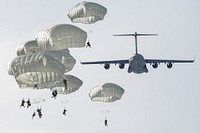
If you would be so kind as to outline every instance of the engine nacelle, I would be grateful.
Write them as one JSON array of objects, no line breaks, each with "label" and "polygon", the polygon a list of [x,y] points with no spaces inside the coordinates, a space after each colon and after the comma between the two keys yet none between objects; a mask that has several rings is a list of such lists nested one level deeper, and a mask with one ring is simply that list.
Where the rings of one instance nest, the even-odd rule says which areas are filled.
[{"label": "engine nacelle", "polygon": [[105,65],[104,63],[104,68],[107,69],[111,68],[110,67],[110,64],[106,63]]},{"label": "engine nacelle", "polygon": [[152,67],[155,69],[158,67],[158,63],[153,63]]},{"label": "engine nacelle", "polygon": [[167,64],[167,68],[169,68],[169,69],[173,67],[171,66],[173,66],[171,62],[170,62],[168,63]]},{"label": "engine nacelle", "polygon": [[124,69],[125,65],[124,63],[120,63],[119,66],[120,69]]}]

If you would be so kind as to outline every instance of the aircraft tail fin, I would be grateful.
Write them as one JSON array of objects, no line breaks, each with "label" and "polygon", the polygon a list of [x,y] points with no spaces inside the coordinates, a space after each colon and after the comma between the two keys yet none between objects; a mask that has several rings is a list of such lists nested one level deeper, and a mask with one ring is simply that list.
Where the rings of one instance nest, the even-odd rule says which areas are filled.
[{"label": "aircraft tail fin", "polygon": [[135,45],[136,55],[138,53],[137,42],[137,36],[156,36],[159,34],[139,34],[136,32],[133,34],[117,34],[112,36],[134,36],[135,38]]}]

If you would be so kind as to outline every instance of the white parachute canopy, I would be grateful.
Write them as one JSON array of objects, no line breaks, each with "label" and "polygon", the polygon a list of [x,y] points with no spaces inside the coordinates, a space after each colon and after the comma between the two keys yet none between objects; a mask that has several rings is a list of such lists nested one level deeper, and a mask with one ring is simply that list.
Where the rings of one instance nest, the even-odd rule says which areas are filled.
[{"label": "white parachute canopy", "polygon": [[103,6],[99,4],[91,2],[84,2],[86,1],[83,2],[78,4],[70,10],[69,11],[68,15],[69,19],[74,23],[77,23],[90,24],[94,23],[100,20],[103,20],[105,15],[106,15],[107,11],[107,9]]},{"label": "white parachute canopy", "polygon": [[36,37],[37,42],[40,49],[47,50],[61,50],[69,48],[76,48],[76,47],[80,48],[85,46],[86,41],[87,37],[87,33],[83,30],[75,26],[67,24],[59,24],[57,25],[56,25],[48,27],[42,31],[37,34]]},{"label": "white parachute canopy", "polygon": [[105,83],[105,84],[98,86],[95,87],[89,91],[89,97],[90,97],[92,101],[97,101],[104,102],[108,103],[106,102],[115,102],[117,100],[121,99],[121,98],[124,93],[124,89],[117,85],[113,83]]},{"label": "white parachute canopy", "polygon": [[75,64],[75,59],[71,56],[67,50],[62,50],[58,51],[47,51],[24,55],[16,57],[9,65],[8,72],[10,75],[14,75],[15,78],[20,88],[27,88],[31,87],[32,88],[36,85],[38,85],[36,89],[40,89],[53,87],[55,86],[55,82],[57,82],[61,80],[64,73],[71,70]]},{"label": "white parachute canopy", "polygon": [[[78,78],[72,75],[70,75],[64,74],[62,79],[61,81],[56,83],[56,87],[50,89],[53,91],[55,91],[55,89],[58,93],[59,94],[68,94],[76,91],[81,87],[83,83],[82,80],[81,80]],[[64,79],[66,83],[66,84],[65,86]]]},{"label": "white parachute canopy", "polygon": [[44,51],[43,53],[55,58],[57,60],[63,65],[65,66],[65,72],[71,71],[73,68],[76,62],[76,61],[70,53],[71,52],[67,49],[63,50],[53,51]]},{"label": "white parachute canopy", "polygon": [[17,56],[28,54],[35,53],[40,51],[36,40],[30,40],[32,41],[28,41],[21,44],[17,49]]}]

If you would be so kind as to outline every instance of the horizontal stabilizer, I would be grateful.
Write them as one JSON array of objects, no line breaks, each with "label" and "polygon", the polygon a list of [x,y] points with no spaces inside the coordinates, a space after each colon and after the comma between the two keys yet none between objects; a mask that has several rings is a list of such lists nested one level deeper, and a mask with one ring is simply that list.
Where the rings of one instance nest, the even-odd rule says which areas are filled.
[{"label": "horizontal stabilizer", "polygon": [[115,36],[157,36],[159,34],[138,34],[136,31],[135,34],[122,34],[112,35]]}]

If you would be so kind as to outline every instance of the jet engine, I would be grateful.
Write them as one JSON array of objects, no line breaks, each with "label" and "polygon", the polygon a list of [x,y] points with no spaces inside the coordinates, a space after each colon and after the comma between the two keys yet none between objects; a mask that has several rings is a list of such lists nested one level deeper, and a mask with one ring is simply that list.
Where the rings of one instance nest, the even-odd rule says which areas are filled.
[{"label": "jet engine", "polygon": [[107,69],[111,68],[110,67],[110,64],[106,63],[105,65],[104,63],[104,68]]},{"label": "jet engine", "polygon": [[125,65],[124,63],[120,63],[119,66],[120,69],[124,69]]},{"label": "jet engine", "polygon": [[173,67],[171,66],[173,66],[171,62],[170,62],[168,63],[167,64],[167,68],[169,68],[169,69]]},{"label": "jet engine", "polygon": [[158,63],[153,63],[152,67],[155,68],[159,67],[158,66]]}]

